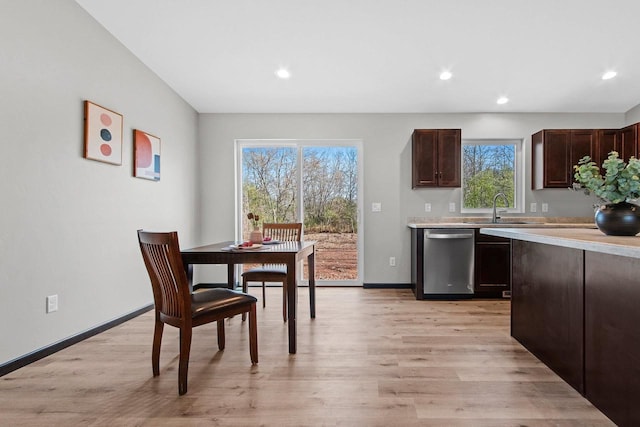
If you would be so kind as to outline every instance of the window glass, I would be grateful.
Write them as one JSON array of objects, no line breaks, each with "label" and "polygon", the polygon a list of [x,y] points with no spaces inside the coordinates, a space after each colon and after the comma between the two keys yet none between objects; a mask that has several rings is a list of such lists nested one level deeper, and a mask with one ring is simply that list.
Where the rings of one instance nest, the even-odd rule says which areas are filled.
[{"label": "window glass", "polygon": [[[509,201],[509,210],[517,210],[521,204],[519,200],[518,187],[520,180],[519,165],[521,141],[511,140],[465,140],[463,144],[462,169],[462,209],[466,211],[487,210],[492,208],[494,196],[499,193],[504,193]],[[497,203],[498,207],[506,208],[502,198],[498,198]]]},{"label": "window glass", "polygon": [[[303,222],[303,239],[316,241],[315,278],[324,285],[361,286],[362,268],[362,233],[359,233],[358,214],[362,209],[361,203],[362,149],[360,140],[237,140],[237,203],[238,220],[237,239],[247,240],[253,228],[267,222]],[[307,267],[301,269],[301,278],[306,281]],[[260,218],[255,223],[247,217],[249,213]]]}]

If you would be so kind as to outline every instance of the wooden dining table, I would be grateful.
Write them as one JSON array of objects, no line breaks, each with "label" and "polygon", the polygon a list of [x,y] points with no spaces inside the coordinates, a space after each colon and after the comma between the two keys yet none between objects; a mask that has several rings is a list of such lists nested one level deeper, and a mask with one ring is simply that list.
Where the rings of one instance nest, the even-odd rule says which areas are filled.
[{"label": "wooden dining table", "polygon": [[227,241],[188,249],[181,250],[182,259],[190,284],[192,284],[193,272],[193,266],[199,264],[227,264],[227,284],[230,289],[234,289],[237,285],[235,264],[283,264],[287,266],[287,282],[286,286],[288,322],[289,353],[294,354],[297,349],[296,335],[297,303],[297,266],[302,261],[307,260],[308,270],[310,305],[310,316],[315,319],[315,241],[301,241],[283,242],[276,244],[264,245],[256,249],[234,249],[236,243],[232,241]]}]

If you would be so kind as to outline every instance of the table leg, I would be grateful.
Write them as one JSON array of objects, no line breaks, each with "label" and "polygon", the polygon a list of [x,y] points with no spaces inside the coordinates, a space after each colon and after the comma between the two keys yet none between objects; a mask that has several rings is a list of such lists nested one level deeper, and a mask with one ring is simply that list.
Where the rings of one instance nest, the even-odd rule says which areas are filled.
[{"label": "table leg", "polygon": [[309,283],[310,305],[310,310],[311,318],[316,318],[315,311],[315,252],[312,252],[308,257],[308,273]]},{"label": "table leg", "polygon": [[227,264],[228,269],[227,274],[227,280],[228,288],[231,289],[235,289],[235,264]]},{"label": "table leg", "polygon": [[288,319],[289,353],[295,354],[297,349],[296,334],[296,326],[297,316],[296,317],[297,302],[296,267],[297,263],[294,258],[287,263],[287,299]]}]

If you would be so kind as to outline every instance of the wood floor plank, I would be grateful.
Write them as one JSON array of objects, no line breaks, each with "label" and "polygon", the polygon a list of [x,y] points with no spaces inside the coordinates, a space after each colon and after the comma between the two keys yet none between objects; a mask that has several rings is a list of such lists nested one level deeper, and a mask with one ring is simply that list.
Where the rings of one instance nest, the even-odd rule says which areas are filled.
[{"label": "wood floor plank", "polygon": [[298,354],[288,355],[287,325],[281,321],[280,288],[267,288],[267,308],[258,308],[259,364],[252,367],[249,356],[248,325],[237,316],[226,322],[226,349],[218,352],[215,325],[205,325],[194,330],[189,368],[189,392],[183,396],[177,394],[178,332],[166,326],[160,358],[160,377],[151,377],[152,313],[148,313],[0,378],[0,425],[23,426],[350,426],[613,426],[606,417],[509,336],[509,301],[417,301],[407,289],[317,288],[317,318],[310,320],[307,289],[299,290]]}]

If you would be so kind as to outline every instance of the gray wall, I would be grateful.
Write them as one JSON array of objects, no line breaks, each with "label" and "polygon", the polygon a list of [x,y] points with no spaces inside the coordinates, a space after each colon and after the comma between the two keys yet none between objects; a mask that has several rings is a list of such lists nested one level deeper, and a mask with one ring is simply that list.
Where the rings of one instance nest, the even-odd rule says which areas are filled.
[{"label": "gray wall", "polygon": [[[192,245],[196,231],[196,159],[198,114],[88,15],[72,0],[1,0],[0,17],[0,187],[2,209],[0,217],[0,364],[135,310],[152,302],[150,286],[137,244],[136,232],[138,228],[179,230],[184,245]],[[123,165],[117,166],[83,159],[83,102],[85,98],[124,115]],[[162,139],[161,182],[154,182],[132,177],[132,131],[135,127],[158,136]],[[59,312],[45,314],[45,296],[59,295]]]},{"label": "gray wall", "polygon": [[[432,216],[452,216],[448,211],[448,202],[456,202],[459,216],[460,189],[411,189],[410,139],[413,128],[462,128],[462,138],[525,138],[525,205],[528,209],[530,202],[538,202],[538,213],[526,215],[540,216],[540,203],[547,202],[550,208],[548,216],[591,216],[593,200],[581,194],[563,189],[530,191],[530,135],[543,128],[616,128],[625,125],[625,114],[201,114],[200,119],[200,178],[203,188],[201,196],[202,241],[233,239],[234,226],[234,140],[258,138],[271,139],[332,139],[354,138],[363,140],[364,162],[364,283],[410,283],[410,256],[409,233],[406,225],[409,218]],[[371,213],[371,202],[382,202],[382,213]],[[432,211],[429,215],[423,211],[425,202],[432,202]],[[390,267],[387,260],[391,256],[397,257],[397,267]],[[217,280],[224,281],[224,270],[218,270]]]}]

